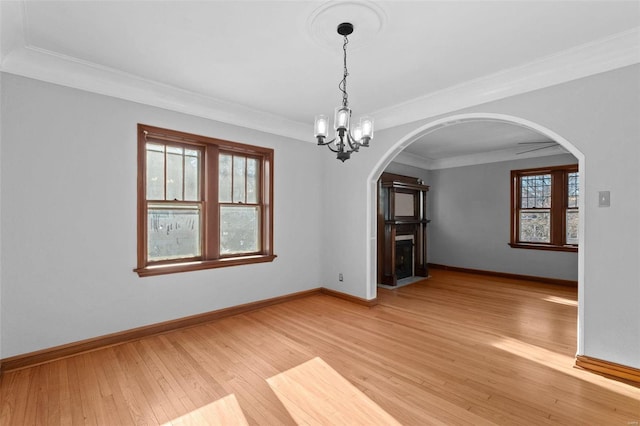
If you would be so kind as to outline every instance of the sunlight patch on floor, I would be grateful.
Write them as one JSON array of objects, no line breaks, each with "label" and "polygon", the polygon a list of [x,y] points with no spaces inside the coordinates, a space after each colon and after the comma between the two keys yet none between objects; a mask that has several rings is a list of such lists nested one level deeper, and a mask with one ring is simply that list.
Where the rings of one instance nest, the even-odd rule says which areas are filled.
[{"label": "sunlight patch on floor", "polygon": [[582,370],[574,368],[575,358],[570,356],[560,354],[516,339],[508,338],[503,338],[495,342],[491,343],[491,346],[545,366],[552,369],[579,379],[602,387],[613,392],[633,398],[640,398],[640,389]]},{"label": "sunlight patch on floor", "polygon": [[569,356],[557,353],[516,339],[505,337],[491,344],[494,347],[508,352],[513,354],[541,364],[554,369],[565,372],[567,368],[572,366],[574,362],[574,358]]},{"label": "sunlight patch on floor", "polygon": [[234,394],[231,394],[224,397],[202,407],[164,424],[164,426],[213,425],[245,426],[249,425],[238,402]]},{"label": "sunlight patch on floor", "polygon": [[546,296],[541,299],[550,302],[571,306],[578,306],[578,302],[575,300],[573,300],[561,297],[555,296]]},{"label": "sunlight patch on floor", "polygon": [[296,423],[307,425],[338,424],[361,425],[400,425],[397,421],[363,393],[333,369],[320,358],[317,357],[298,366],[270,378],[267,381]]}]

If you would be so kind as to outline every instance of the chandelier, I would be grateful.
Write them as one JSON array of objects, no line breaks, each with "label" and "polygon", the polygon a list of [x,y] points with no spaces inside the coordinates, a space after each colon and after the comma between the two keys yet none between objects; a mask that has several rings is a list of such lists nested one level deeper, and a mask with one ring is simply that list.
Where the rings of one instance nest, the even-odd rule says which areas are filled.
[{"label": "chandelier", "polygon": [[350,128],[350,120],[352,111],[348,106],[347,79],[348,74],[347,65],[347,53],[348,35],[352,34],[354,28],[351,23],[343,23],[337,26],[337,32],[344,37],[343,48],[344,55],[343,58],[344,70],[343,77],[338,87],[342,93],[342,105],[335,109],[334,121],[335,137],[329,141],[324,141],[328,134],[328,130],[329,124],[327,116],[322,115],[315,116],[314,135],[317,139],[317,144],[321,146],[325,145],[333,152],[337,153],[337,158],[343,162],[350,158],[352,152],[358,152],[360,147],[368,147],[369,143],[373,136],[373,119],[369,117],[362,117],[358,125],[354,126],[353,133]]}]

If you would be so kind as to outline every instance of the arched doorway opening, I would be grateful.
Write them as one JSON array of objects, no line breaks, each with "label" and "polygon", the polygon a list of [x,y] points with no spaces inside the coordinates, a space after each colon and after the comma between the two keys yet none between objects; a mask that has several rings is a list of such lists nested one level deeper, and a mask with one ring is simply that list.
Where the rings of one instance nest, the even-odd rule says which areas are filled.
[{"label": "arched doorway opening", "polygon": [[[377,246],[376,242],[377,234],[376,222],[377,212],[377,181],[381,174],[399,153],[418,139],[447,126],[478,120],[495,121],[524,127],[539,133],[553,140],[578,159],[580,173],[579,186],[580,193],[584,194],[584,185],[586,173],[585,166],[585,157],[574,145],[557,133],[543,126],[523,118],[508,115],[491,113],[468,113],[449,116],[432,121],[417,128],[404,136],[391,146],[375,165],[368,176],[367,205],[367,273],[366,277],[367,287],[367,298],[372,299],[376,297],[377,291]],[[578,268],[578,334],[577,350],[578,354],[583,353],[583,303],[585,235],[584,197],[579,198],[579,237]]]}]

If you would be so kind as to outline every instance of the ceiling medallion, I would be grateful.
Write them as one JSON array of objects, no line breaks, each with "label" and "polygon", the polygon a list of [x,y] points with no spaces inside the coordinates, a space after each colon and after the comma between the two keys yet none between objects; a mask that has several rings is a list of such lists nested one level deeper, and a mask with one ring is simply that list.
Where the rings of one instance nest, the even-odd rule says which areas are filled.
[{"label": "ceiling medallion", "polygon": [[350,23],[358,30],[349,40],[351,49],[357,49],[375,41],[384,29],[387,19],[383,10],[375,3],[368,1],[328,1],[314,11],[307,21],[306,28],[312,40],[323,48],[328,50],[335,51],[335,28],[342,23]]}]

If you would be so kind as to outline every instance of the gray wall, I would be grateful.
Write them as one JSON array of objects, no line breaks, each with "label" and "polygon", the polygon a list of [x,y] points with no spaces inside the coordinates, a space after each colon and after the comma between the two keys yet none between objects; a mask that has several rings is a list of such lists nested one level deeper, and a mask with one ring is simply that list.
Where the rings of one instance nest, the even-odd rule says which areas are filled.
[{"label": "gray wall", "polygon": [[577,163],[577,159],[571,155],[553,156],[431,171],[430,191],[431,212],[429,262],[451,266],[571,280],[578,280],[578,255],[574,253],[510,248],[508,244],[510,237],[510,170]]},{"label": "gray wall", "polygon": [[[2,342],[1,358],[134,327],[316,287],[321,285],[361,297],[375,297],[375,181],[411,134],[427,129],[441,117],[426,117],[421,121],[377,132],[373,145],[344,164],[315,146],[230,125],[4,74],[2,80],[0,179]],[[527,120],[568,140],[583,156],[585,234],[579,256],[584,274],[579,275],[579,354],[640,368],[640,267],[640,221],[640,175],[636,169],[640,154],[640,66],[631,66],[447,114],[482,113],[502,114]],[[272,263],[219,269],[140,279],[132,270],[136,259],[135,214],[136,195],[135,124],[139,122],[275,148],[275,245],[278,258]],[[596,196],[600,190],[611,190],[611,208],[598,208]],[[338,282],[337,272],[344,272],[344,282]]]},{"label": "gray wall", "polygon": [[[137,327],[300,291],[320,287],[320,213],[322,209],[320,193],[312,190],[321,181],[320,166],[315,158],[327,154],[314,145],[200,118],[7,74],[2,74],[2,116],[0,161],[1,229],[2,358]],[[274,246],[277,257],[274,262],[142,278],[132,271],[136,266],[136,238],[137,122],[240,142],[270,147],[275,150]]]},{"label": "gray wall", "polygon": [[[375,182],[385,168],[408,141],[442,121],[468,114],[500,114],[535,124],[533,128],[546,130],[551,137],[567,140],[584,158],[581,170],[584,180],[584,243],[579,252],[579,354],[640,368],[640,317],[637,310],[640,305],[640,245],[638,241],[640,237],[640,175],[637,171],[640,157],[640,66],[634,65],[461,110],[439,117],[428,117],[418,122],[378,131],[370,148],[362,151],[352,160],[342,165],[328,154],[321,160],[324,186],[323,195],[322,274],[323,286],[367,298],[375,297],[375,235]],[[611,190],[611,208],[598,208],[598,191]],[[344,272],[345,281],[339,282],[336,275]]]}]

